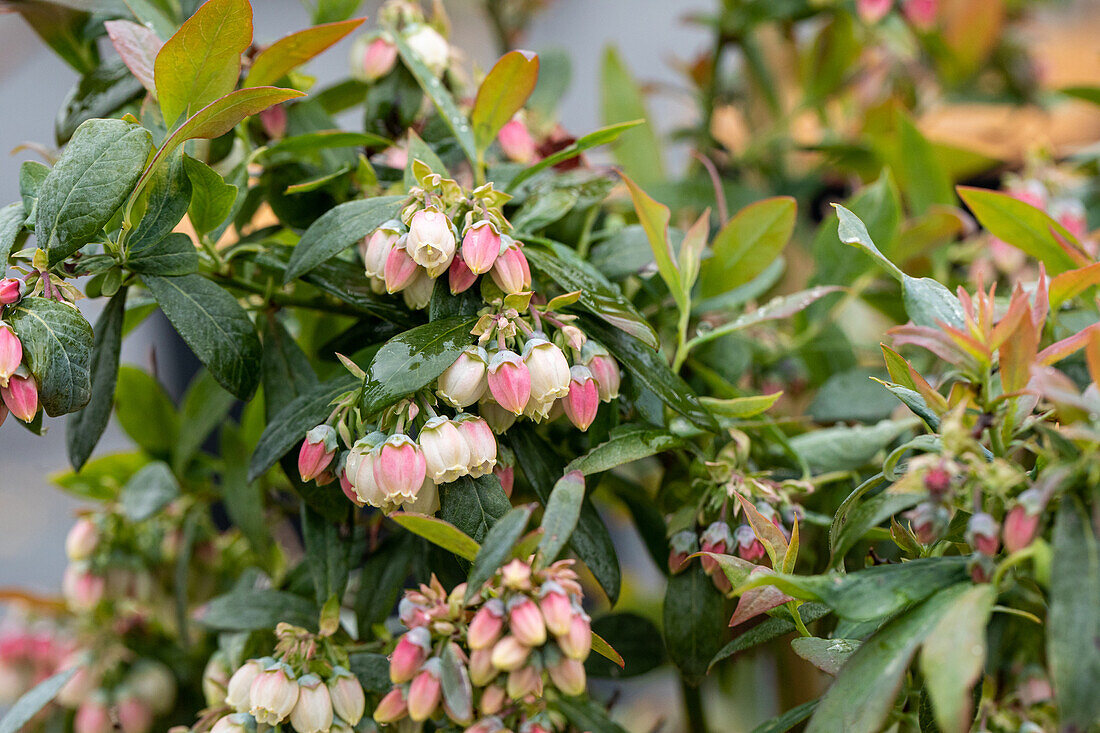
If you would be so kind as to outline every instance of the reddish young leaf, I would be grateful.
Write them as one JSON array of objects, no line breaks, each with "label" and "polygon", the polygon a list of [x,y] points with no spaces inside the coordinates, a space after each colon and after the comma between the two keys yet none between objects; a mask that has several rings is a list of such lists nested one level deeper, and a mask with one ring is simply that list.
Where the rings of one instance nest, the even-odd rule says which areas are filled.
[{"label": "reddish young leaf", "polygon": [[513,50],[501,57],[489,72],[479,88],[471,116],[471,122],[478,151],[483,152],[492,142],[500,130],[523,106],[533,91],[538,78],[540,64],[538,56],[531,51]]},{"label": "reddish young leaf", "polygon": [[155,96],[156,92],[154,77],[154,68],[155,60],[163,45],[156,33],[143,25],[126,20],[114,20],[104,22],[104,27],[114,47],[127,67],[140,82],[146,90]]},{"label": "reddish young leaf", "polygon": [[349,34],[365,21],[365,17],[320,25],[287,35],[269,46],[258,54],[253,61],[244,81],[244,87],[256,87],[273,85],[289,72],[320,54]]}]

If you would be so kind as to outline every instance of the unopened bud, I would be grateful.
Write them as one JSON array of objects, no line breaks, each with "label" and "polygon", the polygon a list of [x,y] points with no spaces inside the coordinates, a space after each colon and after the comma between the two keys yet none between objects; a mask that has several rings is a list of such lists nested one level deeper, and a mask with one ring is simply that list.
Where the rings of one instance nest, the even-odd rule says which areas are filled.
[{"label": "unopened bud", "polygon": [[497,462],[497,442],[492,430],[484,419],[468,415],[457,417],[455,421],[462,436],[469,448],[470,456],[468,467],[468,473],[474,479],[492,472]]},{"label": "unopened bud", "polygon": [[755,533],[750,526],[746,524],[739,525],[734,533],[734,537],[737,544],[737,552],[738,556],[747,561],[752,562],[762,559],[765,555],[766,551],[762,543],[757,538]]},{"label": "unopened bud", "polygon": [[495,715],[491,715],[480,720],[466,729],[465,733],[507,733],[508,729],[504,725],[501,719]]},{"label": "unopened bud", "polygon": [[856,7],[858,15],[863,22],[869,24],[875,24],[887,15],[893,4],[893,0],[856,0]]},{"label": "unopened bud", "polygon": [[939,500],[946,496],[950,490],[952,479],[951,473],[941,466],[933,468],[927,471],[924,476],[923,481],[925,488],[933,498]]},{"label": "unopened bud", "polygon": [[516,596],[508,603],[509,623],[509,628],[514,637],[522,644],[529,647],[538,647],[545,643],[547,636],[545,623],[539,608],[531,599],[523,596]]},{"label": "unopened bud", "polygon": [[526,662],[530,652],[530,648],[521,643],[516,637],[509,635],[503,638],[494,645],[492,652],[492,666],[501,671],[510,671],[518,668]]},{"label": "unopened bud", "polygon": [[471,650],[470,656],[469,671],[471,683],[475,686],[480,687],[485,685],[492,681],[498,674],[498,670],[493,666],[492,659],[492,649],[488,648]]},{"label": "unopened bud", "polygon": [[413,679],[410,685],[407,700],[408,713],[410,718],[418,723],[432,717],[441,700],[441,693],[440,674],[441,664],[437,658],[429,659]]},{"label": "unopened bud", "polygon": [[336,430],[331,425],[323,424],[315,427],[308,431],[300,449],[298,460],[299,473],[303,482],[309,482],[322,474],[332,461],[338,447],[338,438]]},{"label": "unopened bud", "polygon": [[332,725],[334,712],[329,689],[317,675],[307,674],[298,680],[299,691],[297,700],[290,714],[290,722],[297,733],[328,733]]},{"label": "unopened bud", "polygon": [[[708,526],[701,536],[701,548],[704,553],[726,554],[735,542],[728,525],[723,521],[718,521]],[[707,575],[711,575],[718,567],[718,561],[704,554],[701,558],[702,567]]]},{"label": "unopened bud", "polygon": [[514,467],[497,465],[494,469],[494,475],[496,475],[506,496],[510,498],[512,494],[514,483]]},{"label": "unopened bud", "polygon": [[419,267],[403,246],[396,245],[389,252],[384,267],[383,278],[385,283],[386,291],[391,294],[399,292],[409,286],[417,276]]},{"label": "unopened bud", "polygon": [[288,117],[285,105],[278,104],[261,111],[258,115],[262,128],[269,138],[277,140],[285,136],[288,121]]},{"label": "unopened bud", "polygon": [[439,397],[452,406],[461,409],[473,404],[479,400],[487,388],[486,377],[489,359],[484,349],[478,346],[469,346],[461,353],[452,365],[445,370],[438,379],[436,391]]},{"label": "unopened bud", "polygon": [[70,564],[65,569],[62,581],[62,593],[69,607],[74,611],[83,612],[89,611],[95,608],[103,598],[106,590],[106,581],[104,577],[93,573],[84,564]]},{"label": "unopened bud", "polygon": [[226,689],[225,703],[239,713],[244,713],[251,709],[250,692],[252,684],[262,672],[265,664],[259,660],[253,659],[245,662],[230,678]]},{"label": "unopened bud", "polygon": [[546,630],[556,636],[567,634],[571,626],[573,613],[570,599],[561,585],[553,581],[546,581],[540,589],[539,608],[545,621]]},{"label": "unopened bud", "polygon": [[479,413],[486,421],[495,434],[500,435],[507,431],[515,422],[517,418],[517,414],[505,409],[496,402],[490,394],[485,394],[479,402]]},{"label": "unopened bud", "polygon": [[467,228],[462,240],[461,255],[470,272],[476,275],[484,274],[490,271],[501,249],[501,237],[495,226],[488,219],[474,223]]},{"label": "unopened bud", "polygon": [[352,48],[351,67],[352,74],[355,78],[368,83],[373,82],[387,75],[395,66],[398,54],[398,49],[385,33],[372,38],[368,37],[360,38]]},{"label": "unopened bud", "polygon": [[570,658],[582,661],[586,659],[591,649],[592,636],[590,619],[584,612],[575,609],[571,622],[569,632],[556,638],[558,645],[563,653]]},{"label": "unopened bud", "polygon": [[435,76],[440,76],[447,67],[449,55],[449,47],[447,41],[440,33],[430,26],[426,25],[419,25],[406,36],[406,43]]},{"label": "unopened bud", "polygon": [[911,528],[918,540],[925,545],[931,544],[938,540],[950,521],[950,516],[946,508],[940,505],[925,501],[904,515],[909,518]]},{"label": "unopened bud", "polygon": [[999,547],[999,541],[1000,527],[990,514],[983,512],[976,513],[969,519],[966,534],[967,541],[973,548],[978,553],[992,557],[997,554]]},{"label": "unopened bud", "polygon": [[467,635],[467,644],[471,650],[479,650],[491,647],[499,638],[503,628],[503,618],[505,611],[503,604],[500,600],[495,598],[487,601],[475,614],[469,625]]},{"label": "unopened bud", "polygon": [[507,676],[506,687],[507,694],[511,699],[519,701],[530,696],[542,696],[542,680],[540,672],[535,666],[527,665],[511,671]]},{"label": "unopened bud", "polygon": [[485,716],[494,715],[500,712],[507,698],[504,688],[499,685],[489,685],[483,692],[479,705],[480,713]]},{"label": "unopened bud", "polygon": [[15,278],[5,278],[0,280],[0,306],[9,305],[16,303],[22,298],[26,290],[26,285],[23,280]]},{"label": "unopened bud", "polygon": [[939,0],[902,0],[902,12],[914,27],[922,31],[929,31],[935,24],[938,12]]},{"label": "unopened bud", "polygon": [[65,547],[67,557],[71,561],[85,560],[94,552],[99,540],[99,529],[91,518],[85,516],[77,519],[66,536]]},{"label": "unopened bud", "polygon": [[525,562],[517,558],[508,562],[501,570],[501,580],[503,585],[508,588],[515,590],[529,590],[531,587],[531,567]]},{"label": "unopened bud", "polygon": [[529,164],[535,162],[537,155],[535,142],[522,119],[517,115],[502,126],[498,135],[500,146],[506,157],[517,163]]},{"label": "unopened bud", "polygon": [[0,386],[4,385],[20,367],[23,357],[23,348],[21,342],[8,324],[0,323]]},{"label": "unopened bud", "polygon": [[587,341],[582,351],[582,363],[587,366],[596,382],[601,401],[607,402],[618,397],[621,381],[621,374],[619,366],[615,359],[608,354],[605,348],[591,341]]},{"label": "unopened bud", "polygon": [[1043,504],[1040,492],[1034,489],[1028,489],[1020,494],[1015,505],[1013,505],[1006,515],[1003,528],[1003,539],[1006,550],[1011,553],[1022,549],[1031,544],[1038,532]]},{"label": "unopened bud", "polygon": [[205,666],[201,681],[202,692],[207,707],[216,707],[225,701],[229,682],[232,674],[225,653],[219,650],[212,655]]},{"label": "unopened bud", "polygon": [[577,696],[584,692],[586,684],[586,677],[583,662],[577,659],[566,656],[561,658],[559,662],[548,668],[549,675],[555,686],[564,694],[570,696]]},{"label": "unopened bud", "polygon": [[395,684],[401,684],[410,680],[425,662],[431,650],[431,634],[425,627],[416,627],[405,633],[399,640],[390,658],[390,679]]},{"label": "unopened bud", "polygon": [[690,556],[699,550],[698,538],[695,532],[688,530],[684,530],[675,534],[670,540],[670,551],[668,565],[670,573],[677,574],[686,568]]},{"label": "unopened bud", "polygon": [[395,722],[404,718],[408,714],[408,710],[405,692],[402,687],[395,687],[383,697],[374,711],[373,718],[375,722],[383,725]]},{"label": "unopened bud", "polygon": [[495,352],[490,361],[487,373],[488,388],[497,404],[514,415],[522,414],[531,395],[531,377],[526,365],[517,354],[509,350]]},{"label": "unopened bud", "polygon": [[459,257],[455,257],[448,269],[448,285],[452,295],[457,295],[466,291],[477,281],[477,275],[470,270],[463,258]]},{"label": "unopened bud", "polygon": [[152,729],[154,717],[153,711],[147,703],[127,690],[117,695],[115,704],[120,730],[124,733],[149,733]]},{"label": "unopened bud", "polygon": [[363,260],[365,273],[368,277],[377,278],[384,278],[385,267],[389,254],[395,246],[400,238],[402,226],[399,221],[392,220],[383,224],[364,240],[360,247],[360,253]]},{"label": "unopened bud", "polygon": [[403,301],[410,310],[421,310],[428,307],[433,296],[435,285],[435,279],[426,271],[418,268],[416,276],[408,286],[401,291]]},{"label": "unopened bud", "polygon": [[531,290],[531,276],[529,264],[518,243],[508,237],[502,246],[499,254],[490,271],[491,278],[498,287],[507,294],[516,294]]},{"label": "unopened bud", "polygon": [[114,729],[106,699],[99,694],[83,702],[77,710],[73,723],[74,733],[111,733]]},{"label": "unopened bud", "polygon": [[570,370],[569,394],[561,402],[568,419],[579,429],[583,431],[589,427],[596,417],[600,401],[597,385],[589,369],[585,366],[575,365]]}]

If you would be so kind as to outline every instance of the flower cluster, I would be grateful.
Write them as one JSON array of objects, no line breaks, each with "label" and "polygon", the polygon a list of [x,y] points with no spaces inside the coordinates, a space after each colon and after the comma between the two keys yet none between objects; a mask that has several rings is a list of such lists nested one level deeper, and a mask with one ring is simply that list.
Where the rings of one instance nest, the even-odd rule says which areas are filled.
[{"label": "flower cluster", "polygon": [[57,703],[76,710],[73,725],[74,733],[108,733],[120,729],[126,733],[151,733],[156,717],[165,714],[174,707],[177,691],[177,681],[169,668],[161,662],[145,658],[134,660],[127,650],[117,647],[103,650],[80,650],[71,654],[61,668],[76,667],[76,671],[58,694]]},{"label": "flower cluster", "polygon": [[0,626],[0,705],[10,705],[21,695],[42,681],[63,668],[63,663],[72,651],[74,642],[56,624],[48,619],[31,618],[29,611],[12,605],[6,612]]},{"label": "flower cluster", "polygon": [[[570,697],[584,692],[586,680],[583,662],[590,652],[592,640],[590,619],[581,607],[582,593],[569,559],[539,570],[517,559],[508,563],[468,602],[466,584],[458,585],[449,595],[433,576],[431,584],[407,593],[399,607],[400,619],[410,630],[400,637],[390,657],[390,677],[395,686],[381,701],[374,714],[375,721],[384,725],[408,718],[416,722],[443,717],[476,733],[502,733],[508,729],[536,733],[559,729],[560,722],[547,710],[544,701],[552,689]],[[444,685],[444,677],[455,682]]]},{"label": "flower cluster", "polygon": [[[9,412],[23,422],[30,423],[38,413],[38,386],[34,377],[23,363],[24,359],[23,344],[10,326],[0,319],[0,425],[4,422]],[[0,313],[7,307],[18,302],[26,292],[26,284],[24,280],[13,278],[0,279]]]},{"label": "flower cluster", "polygon": [[280,624],[276,631],[279,641],[275,656],[248,660],[229,676],[225,677],[224,661],[215,655],[204,674],[204,691],[212,708],[222,702],[232,711],[218,718],[211,733],[243,733],[264,725],[277,726],[285,722],[298,733],[350,733],[363,717],[366,703],[364,691],[359,681],[346,667],[346,653],[326,637],[320,637],[288,624]]}]

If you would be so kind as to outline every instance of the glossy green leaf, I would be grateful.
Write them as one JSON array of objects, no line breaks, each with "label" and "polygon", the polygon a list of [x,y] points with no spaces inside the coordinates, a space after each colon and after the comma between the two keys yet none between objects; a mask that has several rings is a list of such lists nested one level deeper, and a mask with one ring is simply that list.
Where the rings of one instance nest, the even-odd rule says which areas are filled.
[{"label": "glossy green leaf", "polygon": [[851,511],[847,513],[832,538],[832,545],[831,565],[838,565],[850,549],[873,528],[892,517],[916,505],[927,497],[922,493],[908,492],[895,492],[887,490],[857,504]]},{"label": "glossy green leaf", "polygon": [[72,471],[51,475],[51,481],[60,488],[71,495],[83,499],[95,501],[112,501],[116,499],[123,485],[138,470],[149,461],[148,455],[140,451],[126,453],[116,453],[89,460],[79,473]]},{"label": "glossy green leaf", "polygon": [[180,417],[180,433],[173,450],[173,468],[182,475],[188,463],[196,454],[207,438],[216,428],[224,423],[230,410],[237,401],[234,397],[221,387],[208,370],[201,370],[191,381],[181,401],[179,413]]},{"label": "glossy green leaf", "polygon": [[317,629],[320,610],[315,604],[300,596],[284,591],[269,589],[257,590],[236,590],[228,594],[216,597],[197,611],[197,620],[206,627],[222,631],[272,630],[280,621],[310,629]]},{"label": "glossy green leaf", "polygon": [[242,399],[249,399],[258,383],[261,346],[252,322],[233,296],[219,286],[201,276],[193,274],[170,278],[150,275],[142,275],[142,280],[176,330],[199,359],[226,390]]},{"label": "glossy green leaf", "polygon": [[159,382],[146,372],[131,366],[123,365],[119,370],[115,404],[119,424],[130,438],[152,456],[168,458],[175,447],[179,432],[179,422],[174,403]]},{"label": "glossy green leaf", "polygon": [[566,471],[577,471],[586,475],[597,473],[683,445],[683,440],[664,430],[648,429],[640,425],[624,425],[612,430],[606,441],[594,447],[586,454],[575,459],[566,467]]},{"label": "glossy green leaf", "polygon": [[144,196],[144,213],[127,241],[127,250],[130,252],[158,244],[174,230],[188,210],[188,206],[192,193],[191,183],[185,171],[182,154],[174,154],[151,175]]},{"label": "glossy green leaf", "polygon": [[604,127],[583,136],[567,147],[542,159],[538,162],[520,172],[508,182],[507,190],[514,190],[524,182],[545,169],[580,155],[587,150],[616,141],[623,133],[644,123],[644,120],[636,119]]},{"label": "glossy green leaf", "polygon": [[523,534],[532,513],[532,506],[520,506],[511,510],[497,521],[489,530],[482,545],[475,558],[469,575],[466,596],[467,603],[479,594],[482,587],[505,562],[511,558],[514,546]]},{"label": "glossy green leaf", "polygon": [[120,493],[119,500],[122,511],[132,522],[140,522],[150,518],[159,512],[180,495],[180,486],[168,465],[159,460],[146,465],[131,477],[123,487]]},{"label": "glossy green leaf", "polygon": [[263,150],[257,152],[257,157],[261,162],[292,161],[299,156],[312,154],[325,150],[353,147],[387,147],[393,144],[390,140],[371,133],[336,130],[321,130],[286,137],[271,143]]},{"label": "glossy green leaf", "polygon": [[[796,631],[796,625],[784,610],[781,615],[771,617],[736,637],[719,651],[710,662],[708,671],[721,661],[736,654],[790,633]],[[808,624],[821,618],[832,611],[829,607],[820,603],[806,603],[799,606],[799,613],[803,623]]]},{"label": "glossy green leaf", "polygon": [[545,562],[553,562],[566,545],[577,524],[585,494],[585,482],[582,474],[571,470],[555,483],[547,501],[541,525],[543,535],[539,543],[539,549]]},{"label": "glossy green leaf", "polygon": [[311,509],[303,502],[301,515],[302,519],[303,542],[310,575],[312,579],[318,605],[322,605],[331,597],[342,598],[347,585],[350,568],[349,559],[349,543],[341,536],[340,527]]},{"label": "glossy green leaf", "polygon": [[19,733],[25,730],[30,721],[57,696],[66,683],[75,675],[80,668],[77,664],[58,672],[40,682],[23,694],[14,702],[0,721],[0,733]]},{"label": "glossy green leaf", "polygon": [[474,717],[473,698],[473,689],[467,667],[463,660],[464,655],[457,643],[451,642],[444,646],[440,656],[441,664],[440,680],[443,706],[448,717],[452,720],[467,723],[472,722]]},{"label": "glossy green leaf", "polygon": [[288,283],[306,273],[367,236],[382,223],[397,216],[404,196],[389,196],[348,202],[337,206],[321,216],[309,227],[293,250],[284,275],[284,282]]},{"label": "glossy green leaf", "polygon": [[1022,250],[1045,264],[1048,274],[1057,275],[1089,263],[1090,259],[1080,252],[1076,238],[1067,230],[1044,212],[1010,195],[996,191],[961,186],[957,189],[960,196],[984,228],[998,238]]},{"label": "glossy green leaf", "polygon": [[90,364],[90,398],[88,404],[66,422],[66,441],[69,460],[74,469],[79,471],[87,461],[99,440],[109,421],[114,400],[119,366],[119,359],[127,289],[123,287],[111,298],[96,322]]},{"label": "glossy green leaf", "polygon": [[6,320],[22,343],[25,364],[37,381],[40,404],[48,415],[56,417],[81,409],[89,402],[91,395],[91,379],[90,366],[94,337],[92,328],[76,308],[60,302],[40,297],[28,297],[6,310]]},{"label": "glossy green leaf", "polygon": [[795,653],[827,674],[835,676],[846,661],[858,648],[862,642],[858,640],[833,638],[829,639],[814,637],[800,637],[792,640],[791,647]]},{"label": "glossy green leaf", "polygon": [[712,257],[703,260],[699,281],[700,293],[704,298],[715,297],[752,280],[764,271],[780,254],[792,235],[796,218],[797,204],[791,197],[776,197],[759,201],[744,208],[725,224],[711,242]]},{"label": "glossy green leaf", "polygon": [[689,684],[697,684],[704,676],[711,661],[723,646],[729,635],[727,623],[729,617],[728,604],[711,579],[703,570],[701,563],[691,563],[686,570],[672,576],[669,580],[664,599],[663,616],[664,637],[669,656]]},{"label": "glossy green leaf", "polygon": [[[604,125],[650,119],[642,92],[616,50],[609,46],[604,52],[600,71],[601,120]],[[612,150],[616,161],[630,177],[636,180],[643,186],[666,180],[660,141],[651,123],[645,122],[618,140]]]},{"label": "glossy green leaf", "polygon": [[388,693],[392,686],[389,676],[389,659],[383,654],[364,652],[356,652],[349,655],[349,668],[357,677],[366,692],[381,695]]},{"label": "glossy green leaf", "polygon": [[254,58],[244,81],[244,87],[271,86],[288,73],[326,50],[356,29],[365,19],[356,19],[322,24],[287,35],[264,49]]},{"label": "glossy green leaf", "polygon": [[367,367],[361,406],[365,415],[371,415],[429,384],[452,365],[462,351],[473,342],[470,333],[477,320],[455,317],[424,324],[390,339],[377,352]]},{"label": "glossy green leaf", "polygon": [[307,357],[276,315],[271,313],[263,322],[262,340],[263,352],[261,363],[261,382],[263,391],[265,414],[269,422],[273,421],[275,415],[293,400],[316,388],[318,380]]},{"label": "glossy green leaf", "polygon": [[192,225],[200,237],[217,229],[230,215],[237,197],[238,187],[228,183],[216,172],[204,163],[189,156],[183,156],[183,166],[191,184],[191,194],[187,212]]},{"label": "glossy green leaf", "polygon": [[188,117],[215,100],[228,94],[235,89],[241,69],[241,56],[253,41],[252,9],[248,0],[208,0],[166,41],[156,57],[154,70],[157,94],[165,124],[171,129],[181,116]]},{"label": "glossy green leaf", "polygon": [[720,399],[708,397],[700,397],[700,401],[715,417],[730,419],[743,419],[756,416],[765,412],[782,396],[783,392],[776,392],[771,394],[761,395],[755,395],[724,399]]},{"label": "glossy green leaf", "polygon": [[149,132],[139,126],[116,119],[93,119],[84,123],[77,129],[57,164],[50,171],[38,190],[35,234],[39,248],[48,249],[51,263],[59,262],[98,235],[127,198],[141,174],[152,148]]},{"label": "glossy green leaf", "polygon": [[493,141],[500,130],[523,106],[534,90],[538,79],[540,63],[537,55],[529,51],[515,50],[505,54],[496,62],[479,87],[471,115],[471,120],[476,147],[479,152],[485,151]]},{"label": "glossy green leaf", "polygon": [[492,473],[476,478],[462,477],[455,481],[440,487],[441,517],[478,542],[483,541],[490,527],[501,517],[511,509],[511,503],[504,491],[498,478]]},{"label": "glossy green leaf", "polygon": [[473,562],[479,553],[481,548],[478,542],[456,527],[445,520],[420,514],[403,512],[395,512],[390,515],[390,519],[407,530],[443,548],[466,560]]},{"label": "glossy green leaf", "polygon": [[126,20],[109,20],[103,24],[113,46],[118,53],[122,61],[133,75],[149,93],[156,95],[154,71],[155,59],[164,44],[154,31],[142,24]]},{"label": "glossy green leaf", "polygon": [[168,235],[157,242],[148,242],[140,248],[132,248],[125,264],[131,271],[143,275],[166,276],[181,276],[196,272],[199,264],[198,252],[190,238],[185,234],[176,232]]},{"label": "glossy green leaf", "polygon": [[801,456],[815,474],[855,469],[866,465],[879,453],[913,427],[916,422],[912,417],[902,420],[884,420],[869,426],[836,426],[808,432],[791,438],[790,442],[795,451]]}]

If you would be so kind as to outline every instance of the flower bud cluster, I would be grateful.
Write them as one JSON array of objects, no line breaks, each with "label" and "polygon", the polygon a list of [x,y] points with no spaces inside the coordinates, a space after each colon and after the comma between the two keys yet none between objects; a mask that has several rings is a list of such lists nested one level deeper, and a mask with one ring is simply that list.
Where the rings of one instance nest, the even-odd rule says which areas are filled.
[{"label": "flower bud cluster", "polygon": [[64,706],[75,710],[73,733],[108,733],[119,730],[129,733],[152,733],[156,718],[170,712],[175,704],[177,689],[176,678],[167,666],[156,660],[143,658],[130,663],[118,663],[116,655],[94,653],[86,650],[72,652],[60,669],[76,667],[76,671],[58,693],[57,702]]},{"label": "flower bud cluster", "polygon": [[[444,718],[474,731],[557,730],[556,722],[546,713],[544,698],[549,687],[571,697],[583,693],[586,685],[584,662],[591,650],[591,621],[581,607],[582,593],[570,560],[560,561],[540,570],[516,558],[503,567],[469,603],[464,583],[448,594],[434,577],[429,585],[407,592],[398,609],[401,622],[410,629],[399,638],[390,657],[390,676],[394,687],[381,701],[373,716],[376,722],[387,725],[407,718],[415,722]],[[451,678],[464,682],[445,692],[440,678],[446,668]]]},{"label": "flower bud cluster", "polygon": [[0,626],[0,706],[9,706],[23,694],[45,679],[62,669],[63,663],[74,648],[73,643],[57,624],[47,619],[33,619],[20,608],[12,607],[5,614]]}]

